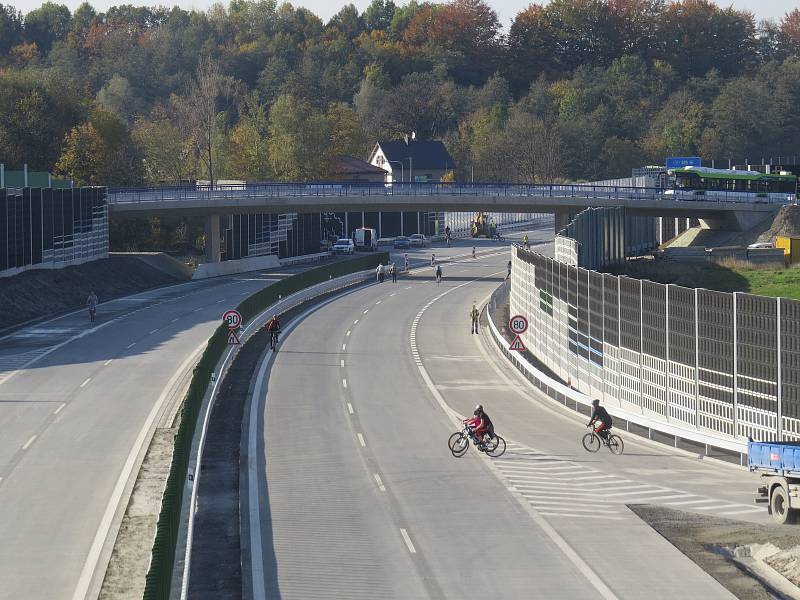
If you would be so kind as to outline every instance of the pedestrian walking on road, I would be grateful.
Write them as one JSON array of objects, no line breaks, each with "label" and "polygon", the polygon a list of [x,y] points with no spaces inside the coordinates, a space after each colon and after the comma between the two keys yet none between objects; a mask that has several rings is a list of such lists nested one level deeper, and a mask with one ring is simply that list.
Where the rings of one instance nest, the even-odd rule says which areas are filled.
[{"label": "pedestrian walking on road", "polygon": [[512,267],[512,262],[509,260],[507,264],[507,275],[506,280],[510,279]]},{"label": "pedestrian walking on road", "polygon": [[529,250],[529,239],[527,234],[525,234],[523,239],[523,243],[525,250]]},{"label": "pedestrian walking on road", "polygon": [[435,271],[435,277],[438,285],[440,284],[443,276],[441,265],[437,265]]},{"label": "pedestrian walking on road", "polygon": [[472,251],[472,258],[475,259],[476,257],[476,247],[473,246]]},{"label": "pedestrian walking on road", "polygon": [[431,267],[434,267],[435,265],[435,253],[431,255]]},{"label": "pedestrian walking on road", "polygon": [[470,313],[472,327],[471,328],[471,334],[478,334],[479,322],[479,311],[474,303],[472,309]]},{"label": "pedestrian walking on road", "polygon": [[376,269],[376,274],[377,282],[379,283],[383,283],[384,281],[384,268],[381,262],[379,264]]},{"label": "pedestrian walking on road", "polygon": [[96,308],[98,304],[98,298],[93,290],[91,291],[89,296],[87,299],[86,304],[89,310],[90,322],[95,322],[96,318]]},{"label": "pedestrian walking on road", "polygon": [[408,255],[406,252],[404,255],[404,272],[408,273],[409,271],[409,262]]},{"label": "pedestrian walking on road", "polygon": [[394,263],[392,263],[390,267],[390,271],[393,283],[397,283],[397,270]]}]

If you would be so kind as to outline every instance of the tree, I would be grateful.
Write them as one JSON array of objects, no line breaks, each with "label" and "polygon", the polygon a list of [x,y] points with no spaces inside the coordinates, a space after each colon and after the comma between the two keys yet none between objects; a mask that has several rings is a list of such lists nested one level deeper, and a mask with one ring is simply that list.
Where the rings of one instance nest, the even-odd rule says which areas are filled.
[{"label": "tree", "polygon": [[4,54],[12,48],[22,42],[22,21],[20,12],[15,10],[13,6],[0,4],[0,53]]},{"label": "tree", "polygon": [[325,173],[325,158],[328,148],[330,136],[330,125],[325,116],[313,108],[309,102],[286,95],[281,95],[271,107],[269,118],[269,130],[270,136],[268,145],[270,163],[277,178],[287,181],[303,181],[320,179]]},{"label": "tree", "polygon": [[395,4],[392,0],[372,0],[362,16],[365,27],[367,31],[378,30],[387,30],[390,26],[397,8]]},{"label": "tree", "polygon": [[252,94],[245,99],[243,108],[240,112],[240,120],[230,133],[229,140],[230,157],[229,162],[229,169],[234,177],[257,181],[263,181],[269,179],[272,175],[270,167],[268,148],[269,144],[269,117],[265,106],[261,104],[256,96]]},{"label": "tree", "polygon": [[135,122],[132,133],[133,138],[143,154],[143,175],[146,182],[152,184],[175,183],[194,178],[194,156],[191,150],[191,144],[185,140],[177,125],[160,110],[156,110],[151,121],[139,116]]},{"label": "tree", "polygon": [[131,121],[135,113],[141,112],[143,108],[141,100],[137,97],[132,87],[127,79],[115,74],[100,90],[97,95],[96,100],[98,105],[116,114],[126,121]]},{"label": "tree", "polygon": [[366,155],[370,149],[370,143],[376,141],[368,139],[367,133],[363,129],[356,113],[351,107],[344,103],[332,103],[328,108],[326,119],[330,125],[330,144],[328,150],[328,156],[343,155],[360,157]]},{"label": "tree", "polygon": [[46,2],[36,9],[28,13],[25,18],[25,37],[31,42],[36,43],[41,50],[47,52],[55,41],[61,41],[65,39],[71,28],[71,15],[69,9],[65,6],[50,2]]},{"label": "tree", "polygon": [[181,118],[192,141],[212,187],[215,181],[215,162],[220,138],[221,120],[220,101],[230,97],[231,81],[222,74],[219,64],[210,58],[206,57],[201,59],[196,70],[194,79],[190,85],[186,95],[175,100]]},{"label": "tree", "polygon": [[78,185],[123,186],[141,182],[141,156],[125,123],[112,113],[101,109],[94,109],[88,122],[75,127],[67,134],[64,144],[64,149],[55,166],[55,174],[74,180]]}]

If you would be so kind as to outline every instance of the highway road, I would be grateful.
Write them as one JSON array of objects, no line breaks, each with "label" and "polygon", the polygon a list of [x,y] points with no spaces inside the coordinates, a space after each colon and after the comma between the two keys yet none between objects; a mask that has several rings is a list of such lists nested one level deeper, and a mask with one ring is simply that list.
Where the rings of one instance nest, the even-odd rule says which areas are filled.
[{"label": "highway road", "polygon": [[[248,521],[258,525],[250,550],[258,562],[252,566],[254,598],[461,598],[479,596],[498,598],[732,598],[729,592],[635,516],[626,504],[646,503],[767,523],[766,510],[753,508],[754,476],[734,467],[712,463],[621,432],[626,442],[626,455],[586,454],[580,444],[586,419],[546,399],[507,364],[486,339],[470,334],[468,314],[473,302],[481,302],[504,279],[508,251],[488,252],[477,259],[463,258],[469,242],[461,242],[454,249],[436,249],[437,257],[463,255],[456,261],[443,263],[445,281],[437,286],[428,267],[392,283],[369,286],[343,296],[307,315],[286,337],[271,363],[265,388],[257,397],[259,415],[248,434],[258,441],[256,477],[248,483],[257,507]],[[481,402],[510,446],[501,459],[489,460],[471,448],[462,460],[451,457],[445,442],[456,427],[449,413],[469,414]],[[531,234],[532,241],[553,239],[549,230]]]},{"label": "highway road", "polygon": [[0,339],[0,540],[0,598],[57,600],[83,596],[82,592],[101,583],[90,578],[122,495],[137,458],[137,447],[168,406],[168,391],[175,386],[180,366],[189,366],[189,358],[202,347],[219,322],[222,312],[283,275],[276,273],[259,273],[176,285],[100,304],[97,324],[89,325],[85,311],[35,325]]}]

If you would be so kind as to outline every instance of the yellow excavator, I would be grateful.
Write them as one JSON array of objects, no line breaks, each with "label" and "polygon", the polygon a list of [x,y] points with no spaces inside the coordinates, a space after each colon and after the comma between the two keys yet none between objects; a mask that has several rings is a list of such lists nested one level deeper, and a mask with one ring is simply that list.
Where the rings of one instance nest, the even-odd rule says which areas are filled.
[{"label": "yellow excavator", "polygon": [[482,212],[478,212],[473,220],[471,228],[471,234],[473,238],[484,236],[491,239],[495,237],[497,232],[497,228],[492,217],[486,215]]}]

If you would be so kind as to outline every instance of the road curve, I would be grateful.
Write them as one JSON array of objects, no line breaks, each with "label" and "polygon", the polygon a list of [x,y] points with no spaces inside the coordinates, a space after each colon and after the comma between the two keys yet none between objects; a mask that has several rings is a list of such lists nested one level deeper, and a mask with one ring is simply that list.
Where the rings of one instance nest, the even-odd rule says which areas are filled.
[{"label": "road curve", "polygon": [[[506,253],[443,264],[445,281],[437,287],[428,268],[398,282],[372,286],[341,297],[308,316],[286,337],[269,371],[261,408],[258,462],[259,516],[264,598],[460,598],[475,594],[504,598],[530,597],[531,589],[544,598],[670,598],[675,597],[732,598],[725,589],[634,516],[626,505],[639,499],[676,508],[728,510],[733,518],[760,519],[754,512],[745,513],[745,490],[753,491],[747,473],[698,463],[682,454],[625,436],[629,452],[622,457],[586,454],[579,446],[580,417],[558,409],[532,391],[480,337],[469,334],[468,310],[487,296],[505,276]],[[471,449],[464,459],[452,459],[444,442],[454,427],[436,397],[463,415],[482,402],[510,443],[507,455],[490,463]],[[437,258],[464,253],[465,245],[448,250],[436,249]],[[729,497],[719,498],[719,484],[731,485]]]}]

